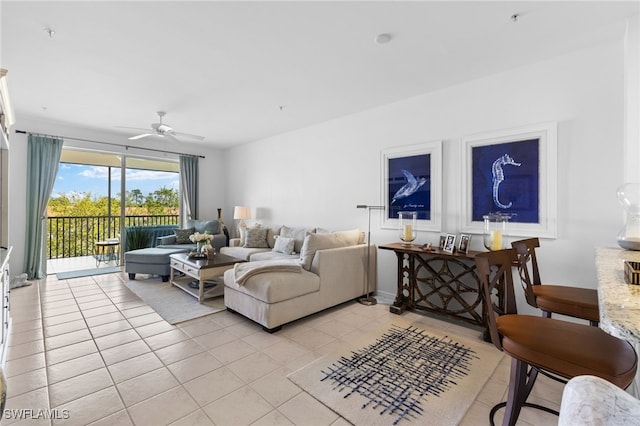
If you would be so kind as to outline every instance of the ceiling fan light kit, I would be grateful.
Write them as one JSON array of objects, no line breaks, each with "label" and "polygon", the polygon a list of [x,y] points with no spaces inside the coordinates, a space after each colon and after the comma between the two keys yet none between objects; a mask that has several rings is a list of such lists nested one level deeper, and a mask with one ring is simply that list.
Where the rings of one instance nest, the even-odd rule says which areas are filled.
[{"label": "ceiling fan light kit", "polygon": [[204,137],[197,135],[192,134],[175,132],[172,127],[162,122],[163,117],[167,114],[163,111],[158,111],[157,114],[159,117],[159,123],[152,123],[150,129],[137,129],[145,131],[145,133],[129,137],[128,140],[136,140],[151,136],[167,137],[176,141],[180,141],[177,137],[183,137],[200,140],[204,140]]}]

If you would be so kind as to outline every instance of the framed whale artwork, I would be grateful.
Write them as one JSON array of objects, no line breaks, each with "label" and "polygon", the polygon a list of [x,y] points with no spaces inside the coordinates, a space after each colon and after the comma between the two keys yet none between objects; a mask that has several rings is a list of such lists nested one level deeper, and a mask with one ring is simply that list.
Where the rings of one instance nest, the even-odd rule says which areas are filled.
[{"label": "framed whale artwork", "polygon": [[395,147],[383,150],[381,156],[383,176],[382,189],[382,197],[386,211],[382,217],[382,228],[394,229],[398,228],[398,212],[403,211],[417,211],[417,231],[441,231],[442,199],[442,141],[436,141],[414,145]]},{"label": "framed whale artwork", "polygon": [[557,155],[557,122],[549,122],[507,130],[473,135],[463,138],[462,192],[463,198],[460,230],[467,233],[483,233],[483,216],[489,213],[501,213],[509,216],[508,232],[511,236],[525,237],[530,236],[554,238],[557,234],[557,203],[556,199]]}]

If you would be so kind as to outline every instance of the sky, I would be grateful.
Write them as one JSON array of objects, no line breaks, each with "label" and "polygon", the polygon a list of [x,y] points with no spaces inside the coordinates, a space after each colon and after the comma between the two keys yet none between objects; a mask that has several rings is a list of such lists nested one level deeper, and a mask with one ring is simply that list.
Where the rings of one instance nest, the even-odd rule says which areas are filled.
[{"label": "sky", "polygon": [[[52,198],[64,194],[69,197],[83,193],[90,193],[93,198],[107,195],[108,190],[107,177],[108,171],[107,167],[97,166],[78,165],[60,162],[57,175],[52,194]],[[132,169],[128,169],[126,177],[127,185],[127,192],[138,188],[144,196],[162,187],[179,189],[179,174],[167,172]],[[120,168],[112,168],[112,198],[120,193]]]}]

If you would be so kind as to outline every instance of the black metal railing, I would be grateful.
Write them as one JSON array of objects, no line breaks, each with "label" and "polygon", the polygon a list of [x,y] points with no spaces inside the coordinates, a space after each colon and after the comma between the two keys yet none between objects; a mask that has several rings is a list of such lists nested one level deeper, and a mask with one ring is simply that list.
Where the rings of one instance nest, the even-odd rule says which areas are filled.
[{"label": "black metal railing", "polygon": [[[120,228],[120,216],[61,216],[61,217],[47,217],[47,230],[48,234],[47,247],[48,259],[64,258],[93,255],[94,251],[94,245],[96,241],[102,241],[112,238],[119,238]],[[125,217],[125,226],[177,225],[179,221],[179,215],[132,215]]]}]

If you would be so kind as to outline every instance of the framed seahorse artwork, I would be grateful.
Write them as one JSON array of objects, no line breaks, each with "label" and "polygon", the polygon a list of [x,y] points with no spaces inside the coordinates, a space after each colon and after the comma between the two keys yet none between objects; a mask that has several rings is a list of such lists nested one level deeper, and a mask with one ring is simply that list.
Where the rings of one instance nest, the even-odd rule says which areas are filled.
[{"label": "framed seahorse artwork", "polygon": [[500,213],[509,216],[508,233],[513,236],[557,237],[557,190],[556,186],[557,168],[557,122],[548,122],[519,128],[473,135],[463,138],[463,203],[461,231],[472,233],[483,233],[483,217],[489,213]]},{"label": "framed seahorse artwork", "polygon": [[385,210],[382,220],[382,228],[394,229],[398,227],[398,213],[402,211],[417,211],[417,231],[440,231],[441,227],[442,195],[442,141],[434,141],[415,145],[395,147],[383,150],[381,155],[382,169],[382,198]]}]

